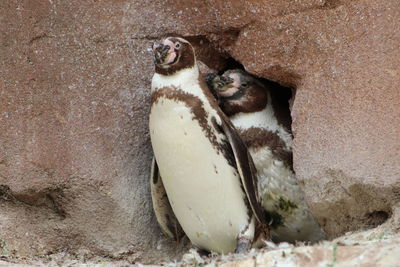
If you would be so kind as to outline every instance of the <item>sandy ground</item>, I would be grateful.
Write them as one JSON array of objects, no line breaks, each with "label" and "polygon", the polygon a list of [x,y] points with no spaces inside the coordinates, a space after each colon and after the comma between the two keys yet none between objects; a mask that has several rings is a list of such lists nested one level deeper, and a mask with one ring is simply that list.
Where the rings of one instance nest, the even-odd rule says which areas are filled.
[{"label": "sandy ground", "polygon": [[206,266],[210,267],[263,266],[302,266],[310,264],[314,266],[362,266],[365,264],[371,264],[368,266],[396,266],[400,259],[400,234],[398,230],[389,229],[385,227],[377,227],[377,228],[365,231],[353,233],[349,233],[332,241],[325,241],[311,246],[299,243],[295,245],[284,243],[277,244],[269,243],[264,249],[258,250],[252,250],[245,254],[225,255],[221,256],[216,255],[209,257],[200,256],[194,249],[189,250],[180,260],[161,263],[158,265],[145,265],[138,263],[115,259],[96,256],[72,255],[65,253],[60,253],[48,255],[44,257],[31,259],[17,258],[8,259],[4,258],[0,259],[0,266],[10,266],[12,267],[23,266],[91,266],[95,267],[106,266],[132,266],[155,267],[163,266],[167,267]]}]

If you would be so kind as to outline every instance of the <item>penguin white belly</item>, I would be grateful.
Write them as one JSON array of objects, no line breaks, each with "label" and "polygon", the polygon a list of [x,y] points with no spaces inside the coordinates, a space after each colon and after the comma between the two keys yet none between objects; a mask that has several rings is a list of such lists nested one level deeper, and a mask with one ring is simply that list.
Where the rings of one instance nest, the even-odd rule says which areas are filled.
[{"label": "penguin white belly", "polygon": [[[304,200],[302,191],[292,171],[281,161],[274,157],[269,147],[260,147],[256,148],[250,148],[249,151],[255,164],[259,178],[259,182],[261,193],[265,193],[262,191],[267,191],[276,197],[283,196],[289,200],[298,203],[302,203]],[[272,205],[264,202],[264,206]],[[268,206],[269,210],[274,207]]]},{"label": "penguin white belly", "polygon": [[164,185],[172,208],[182,227],[192,243],[198,247],[220,253],[229,253],[235,250],[239,233],[249,225],[248,209],[245,202],[246,197],[242,189],[239,176],[235,168],[229,165],[222,152],[217,150],[208,138],[189,107],[181,101],[161,98],[152,105],[149,121],[150,133],[153,149]]},{"label": "penguin white belly", "polygon": [[271,229],[272,238],[276,241],[282,241],[293,242],[297,240],[314,242],[325,238],[323,231],[310,212],[309,212],[304,199],[304,195],[298,183],[292,170],[280,161],[274,158],[269,147],[260,147],[258,148],[250,148],[249,151],[253,158],[257,171],[259,186],[259,190],[261,197],[263,207],[270,212],[275,212],[282,216],[283,220],[283,225]]}]

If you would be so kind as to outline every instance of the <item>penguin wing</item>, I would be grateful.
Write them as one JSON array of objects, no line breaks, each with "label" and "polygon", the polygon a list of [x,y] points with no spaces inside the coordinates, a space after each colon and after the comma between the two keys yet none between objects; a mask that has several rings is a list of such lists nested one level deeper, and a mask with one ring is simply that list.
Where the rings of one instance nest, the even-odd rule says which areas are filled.
[{"label": "penguin wing", "polygon": [[262,223],[266,222],[265,214],[258,196],[258,186],[257,171],[254,164],[253,160],[246,146],[242,140],[236,129],[230,121],[226,116],[222,115],[221,118],[221,125],[224,132],[227,137],[233,152],[240,178],[244,188],[252,210],[258,222]]},{"label": "penguin wing", "polygon": [[163,232],[169,237],[179,241],[185,234],[173,212],[172,208],[170,204],[159,172],[157,163],[154,157],[152,161],[150,179],[151,195],[153,206],[154,211],[158,222]]}]

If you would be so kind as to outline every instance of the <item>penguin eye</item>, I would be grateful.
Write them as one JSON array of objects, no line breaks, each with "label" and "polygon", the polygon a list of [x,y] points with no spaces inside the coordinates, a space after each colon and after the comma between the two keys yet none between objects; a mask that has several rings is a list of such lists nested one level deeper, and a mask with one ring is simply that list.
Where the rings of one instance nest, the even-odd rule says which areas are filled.
[{"label": "penguin eye", "polygon": [[245,83],[241,83],[241,87],[243,88],[247,88],[248,86],[248,84],[244,82]]},{"label": "penguin eye", "polygon": [[177,42],[175,45],[175,49],[178,49],[178,51],[181,47],[181,43]]}]

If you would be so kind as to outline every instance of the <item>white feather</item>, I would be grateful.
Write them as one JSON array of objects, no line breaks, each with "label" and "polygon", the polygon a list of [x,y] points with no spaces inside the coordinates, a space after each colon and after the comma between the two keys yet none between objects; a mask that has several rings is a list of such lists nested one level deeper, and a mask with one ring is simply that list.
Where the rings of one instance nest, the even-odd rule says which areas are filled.
[{"label": "white feather", "polygon": [[181,88],[183,91],[194,94],[198,96],[202,95],[201,89],[198,84],[199,71],[196,63],[193,67],[180,70],[175,73],[171,75],[163,75],[155,73],[152,80],[152,93],[158,89],[165,87],[175,86]]},{"label": "white feather", "polygon": [[172,86],[178,88],[184,92],[191,94],[199,98],[203,103],[205,111],[206,109],[210,114],[209,118],[209,123],[211,123],[210,119],[214,116],[217,121],[217,123],[221,123],[221,120],[216,111],[211,107],[210,103],[199,84],[198,80],[200,73],[196,62],[193,67],[180,70],[172,75],[167,76],[155,73],[152,80],[152,86],[151,91],[152,93],[162,88]]},{"label": "white feather", "polygon": [[230,117],[231,121],[232,121],[236,128],[245,130],[254,127],[265,129],[278,134],[279,137],[283,140],[285,144],[287,149],[291,149],[292,145],[292,137],[290,133],[281,126],[279,125],[273,110],[270,96],[268,103],[264,109],[260,111],[256,112],[247,113],[241,112],[234,115]]}]

